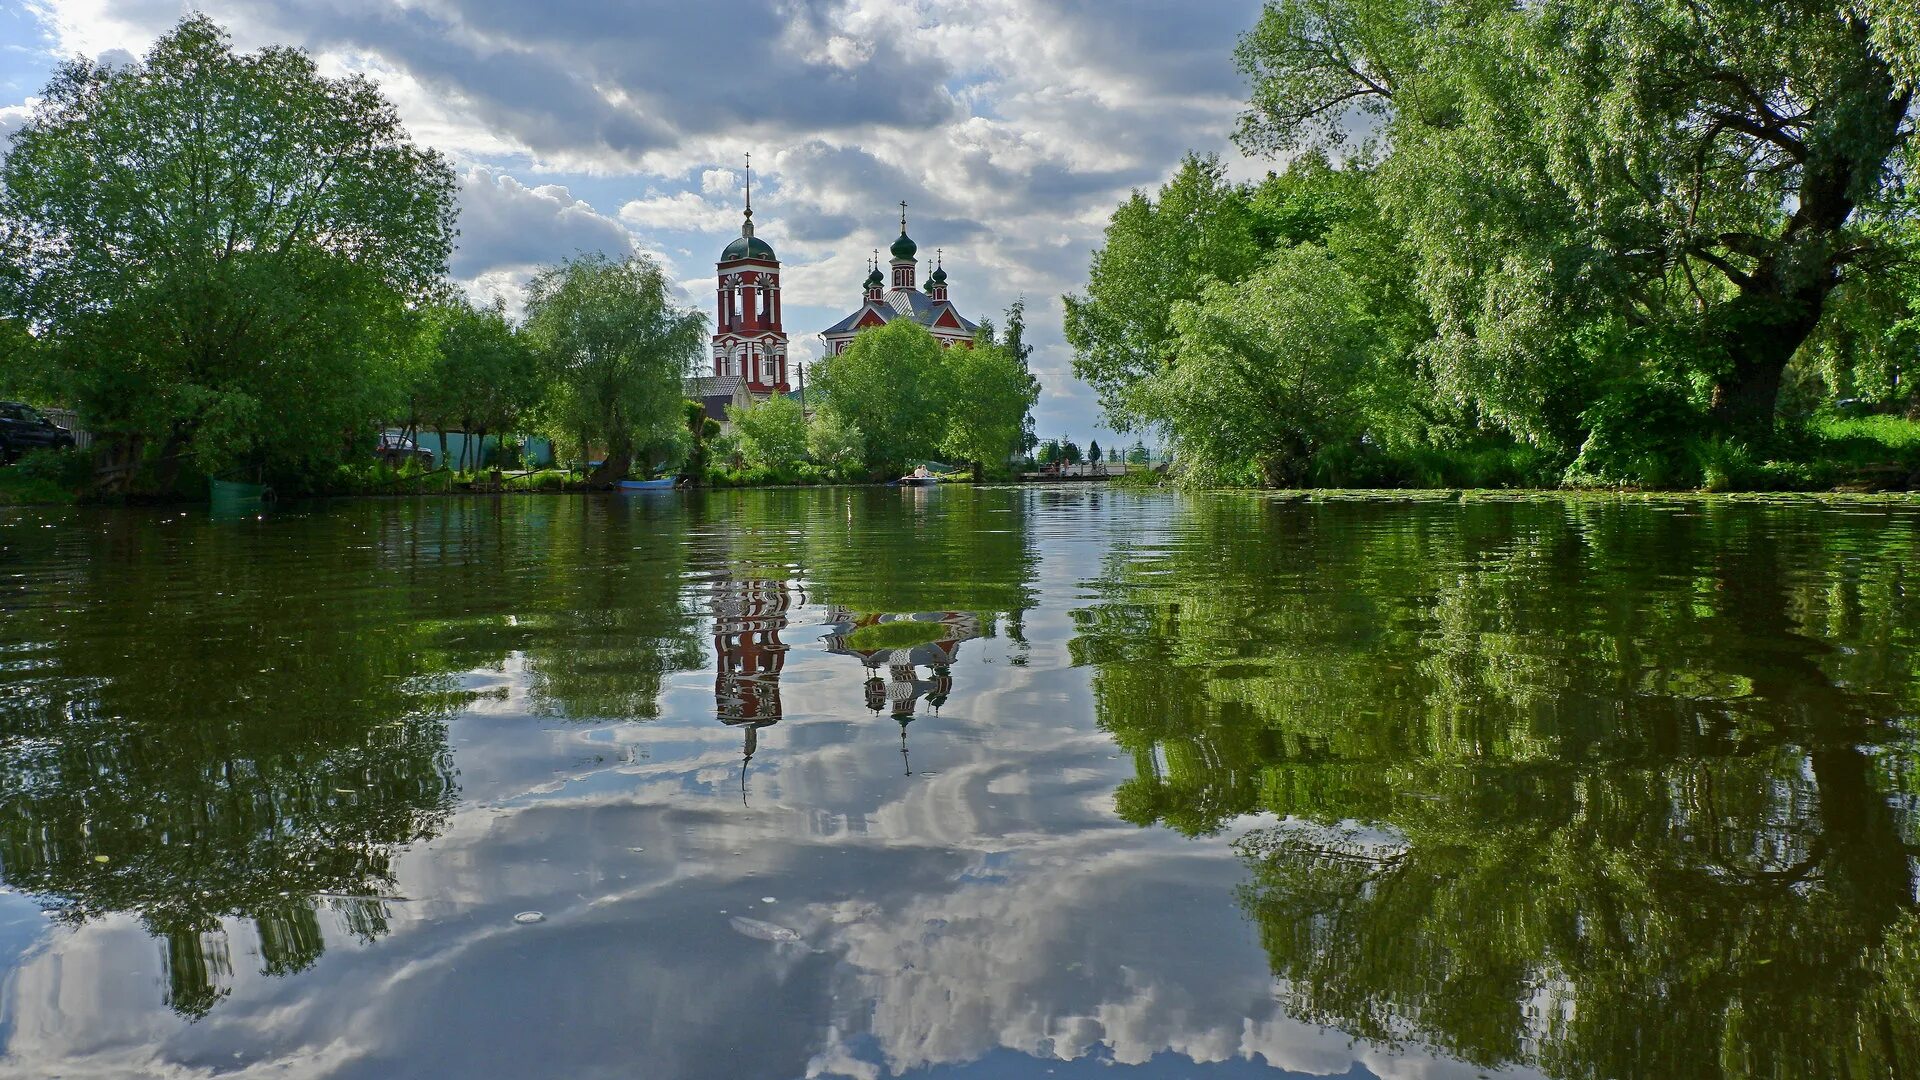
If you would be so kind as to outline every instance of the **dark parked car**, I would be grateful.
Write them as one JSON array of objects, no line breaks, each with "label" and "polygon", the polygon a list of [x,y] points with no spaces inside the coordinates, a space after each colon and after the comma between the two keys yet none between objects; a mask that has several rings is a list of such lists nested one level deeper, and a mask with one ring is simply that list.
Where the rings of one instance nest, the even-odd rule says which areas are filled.
[{"label": "dark parked car", "polygon": [[39,449],[73,447],[76,443],[72,432],[53,423],[36,410],[24,404],[13,402],[0,402],[0,461],[10,463],[26,452]]},{"label": "dark parked car", "polygon": [[430,450],[419,447],[413,440],[402,435],[390,433],[383,433],[377,438],[376,453],[390,467],[398,468],[410,460],[430,469],[434,464],[434,453]]}]

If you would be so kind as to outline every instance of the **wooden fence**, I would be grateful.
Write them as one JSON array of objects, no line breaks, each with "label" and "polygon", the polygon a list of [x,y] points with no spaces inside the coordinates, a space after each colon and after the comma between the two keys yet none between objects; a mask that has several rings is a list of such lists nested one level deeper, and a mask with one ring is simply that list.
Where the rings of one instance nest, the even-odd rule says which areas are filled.
[{"label": "wooden fence", "polygon": [[45,408],[38,410],[55,424],[72,432],[77,448],[90,448],[93,442],[93,435],[81,426],[78,413],[71,409]]}]

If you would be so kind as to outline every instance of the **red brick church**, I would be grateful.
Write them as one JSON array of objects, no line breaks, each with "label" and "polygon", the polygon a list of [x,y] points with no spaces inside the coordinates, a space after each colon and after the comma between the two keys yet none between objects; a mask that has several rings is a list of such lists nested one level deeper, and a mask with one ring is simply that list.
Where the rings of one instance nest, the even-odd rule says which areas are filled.
[{"label": "red brick church", "polygon": [[890,247],[891,285],[881,272],[876,258],[865,281],[862,306],[820,334],[828,356],[844,352],[861,329],[886,324],[898,318],[909,318],[924,325],[944,347],[971,346],[978,325],[960,314],[949,298],[947,274],[938,260],[923,289],[916,287],[918,246],[907,232],[906,202],[901,203],[900,235]]}]

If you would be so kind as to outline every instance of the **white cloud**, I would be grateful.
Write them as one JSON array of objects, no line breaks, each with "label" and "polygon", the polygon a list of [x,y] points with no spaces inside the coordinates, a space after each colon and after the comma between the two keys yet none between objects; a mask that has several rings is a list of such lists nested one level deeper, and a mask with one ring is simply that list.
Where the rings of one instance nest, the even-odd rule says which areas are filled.
[{"label": "white cloud", "polygon": [[621,220],[640,228],[682,231],[723,232],[738,225],[740,209],[714,205],[701,196],[687,190],[670,194],[653,194],[630,201],[621,206],[618,215]]},{"label": "white cloud", "polygon": [[[786,260],[790,334],[805,339],[856,302],[866,252],[893,239],[898,200],[909,200],[922,250],[945,247],[956,300],[971,316],[997,318],[1016,295],[1028,295],[1037,368],[1049,385],[1043,423],[1084,438],[1095,425],[1091,392],[1071,379],[1054,296],[1079,287],[1108,213],[1130,188],[1160,183],[1188,148],[1221,150],[1245,91],[1229,59],[1234,37],[1255,21],[1259,0],[1195,5],[1184,0],[981,0],[968,4],[899,4],[897,0],[749,1],[722,21],[699,5],[556,0],[531,6],[515,0],[339,0],[304,6],[261,0],[203,0],[199,7],[231,29],[243,49],[278,40],[310,48],[327,71],[364,71],[378,80],[418,138],[499,176],[549,178],[618,211],[568,223],[566,205],[548,208],[558,233],[512,235],[498,229],[482,196],[536,198],[540,186],[507,193],[468,186],[459,269],[465,282],[496,281],[507,267],[615,241],[618,228],[650,248],[691,250],[702,264],[738,231],[741,153],[754,150],[758,231]],[[182,13],[177,0],[40,0],[39,15],[63,52],[141,51]]]}]

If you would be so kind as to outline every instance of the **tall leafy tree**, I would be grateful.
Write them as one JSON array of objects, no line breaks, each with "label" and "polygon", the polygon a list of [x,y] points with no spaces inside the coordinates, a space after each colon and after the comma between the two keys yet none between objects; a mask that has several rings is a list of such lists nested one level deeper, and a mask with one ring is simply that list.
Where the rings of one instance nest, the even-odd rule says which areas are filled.
[{"label": "tall leafy tree", "polygon": [[1275,485],[1302,483],[1315,452],[1357,435],[1363,428],[1369,371],[1379,340],[1366,293],[1347,277],[1324,248],[1312,244],[1284,251],[1242,287],[1215,285],[1201,302],[1180,304],[1174,315],[1180,346],[1176,364],[1140,384],[1133,397],[1137,412],[1168,429],[1175,456],[1193,478],[1204,483],[1248,480]]},{"label": "tall leafy tree", "polygon": [[[1031,372],[1030,358],[1034,347],[1026,341],[1025,311],[1026,301],[1024,295],[1015,299],[1006,312],[1007,329],[1002,342],[1024,371]],[[1019,441],[1015,449],[1016,455],[1024,455],[1032,452],[1038,440],[1035,434],[1035,422],[1030,405],[1022,418]]]},{"label": "tall leafy tree", "polygon": [[676,437],[683,419],[682,380],[704,354],[705,317],[674,307],[666,273],[652,259],[638,255],[619,260],[592,253],[543,270],[530,283],[524,331],[545,367],[549,390],[545,419],[556,438],[582,440],[583,450],[602,449],[605,455],[589,482],[609,485],[628,475],[637,448]]},{"label": "tall leafy tree", "polygon": [[946,372],[947,353],[926,328],[908,319],[901,319],[861,331],[844,353],[824,357],[814,367],[817,388],[824,401],[824,408],[866,435],[868,464],[877,469],[889,469],[936,455],[945,433],[944,413],[949,382]]},{"label": "tall leafy tree", "polygon": [[784,395],[777,395],[728,414],[734,425],[741,455],[749,464],[773,468],[790,466],[804,458],[808,451],[808,427],[803,408],[797,401]]},{"label": "tall leafy tree", "polygon": [[0,166],[0,234],[11,258],[4,303],[43,334],[58,393],[73,400],[123,459],[156,444],[164,473],[185,454],[209,471],[248,461],[336,456],[347,444],[343,432],[369,427],[392,407],[402,390],[386,358],[405,344],[408,303],[423,297],[444,271],[453,233],[455,181],[444,159],[412,144],[391,104],[364,77],[323,77],[306,54],[282,47],[237,54],[218,25],[198,14],[185,19],[136,64],[111,68],[78,59],[58,69]]},{"label": "tall leafy tree", "polygon": [[[1658,0],[1629,4],[1566,0],[1537,4],[1273,0],[1237,55],[1257,86],[1239,136],[1255,152],[1335,143],[1356,111],[1370,115],[1384,137],[1386,197],[1414,228],[1423,289],[1441,317],[1436,362],[1456,369],[1455,386],[1530,435],[1524,405],[1560,393],[1591,399],[1610,379],[1652,379],[1663,362],[1708,385],[1704,403],[1721,429],[1755,436],[1770,431],[1785,367],[1816,328],[1837,285],[1878,265],[1885,252],[1862,220],[1893,195],[1897,163],[1913,139],[1913,85],[1894,73],[1887,47],[1907,23],[1895,14],[1881,21],[1882,37],[1847,4],[1806,0]],[[1564,346],[1575,335],[1604,341],[1589,372],[1566,379],[1582,352]]]},{"label": "tall leafy tree", "polygon": [[863,466],[866,455],[866,440],[859,428],[830,411],[823,410],[807,426],[806,449],[813,461],[836,476],[850,476]]},{"label": "tall leafy tree", "polygon": [[479,308],[462,298],[447,303],[437,313],[437,342],[423,383],[424,408],[438,431],[458,430],[469,436],[462,444],[462,460],[451,463],[463,468],[480,466],[479,452],[487,435],[513,430],[542,400],[545,390],[542,367],[526,339],[509,322],[502,302]]},{"label": "tall leafy tree", "polygon": [[986,465],[1003,466],[1012,450],[1020,445],[1024,423],[1039,395],[1038,383],[1012,348],[983,340],[970,347],[949,350],[943,370],[945,429],[940,442],[941,451],[970,463],[975,482],[982,480]]},{"label": "tall leafy tree", "polygon": [[1245,200],[1228,179],[1218,158],[1188,155],[1175,175],[1152,197],[1139,189],[1116,210],[1106,230],[1104,246],[1093,257],[1085,294],[1065,296],[1065,334],[1075,350],[1074,373],[1094,387],[1116,430],[1128,430],[1133,420],[1123,400],[1133,381],[1157,371],[1170,360],[1175,347],[1171,313],[1178,301],[1198,299],[1210,281],[1238,281],[1259,266],[1260,256]]}]

